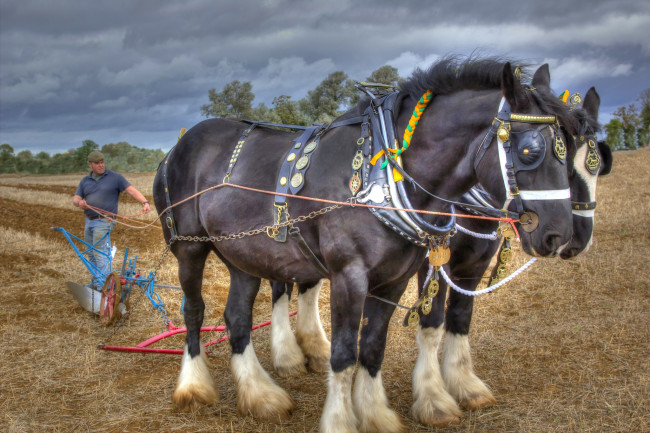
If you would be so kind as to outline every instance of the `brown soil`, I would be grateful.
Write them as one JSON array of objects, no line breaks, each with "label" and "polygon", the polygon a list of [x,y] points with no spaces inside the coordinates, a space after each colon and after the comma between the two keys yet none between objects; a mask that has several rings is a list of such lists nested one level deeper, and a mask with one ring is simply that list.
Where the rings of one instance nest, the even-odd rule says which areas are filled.
[{"label": "brown soil", "polygon": [[[465,413],[460,425],[437,429],[420,425],[410,417],[412,369],[417,356],[413,330],[401,327],[402,311],[393,316],[382,374],[389,400],[412,432],[649,432],[650,371],[649,260],[650,255],[649,212],[650,148],[631,152],[616,152],[613,174],[600,180],[594,245],[589,252],[572,261],[540,260],[527,273],[496,293],[477,299],[470,337],[476,374],[491,387],[499,403],[490,408]],[[280,379],[271,370],[268,326],[253,333],[254,346],[262,364],[297,403],[291,418],[281,424],[265,423],[237,413],[235,388],[229,366],[229,344],[218,344],[210,358],[211,373],[219,388],[221,403],[182,413],[170,402],[180,364],[179,356],[130,354],[97,350],[97,344],[133,345],[159,332],[164,326],[159,313],[139,293],[132,296],[133,314],[120,328],[105,328],[75,302],[65,287],[65,281],[86,282],[86,272],[61,235],[50,228],[59,225],[80,236],[83,230],[82,213],[0,199],[0,227],[40,235],[46,241],[34,247],[12,239],[0,239],[0,270],[3,282],[0,310],[1,369],[0,394],[0,430],[11,432],[74,431],[119,432],[189,431],[232,432],[316,432],[326,393],[325,375],[311,373],[298,378]],[[155,268],[165,247],[159,229],[136,230],[118,226],[112,238],[120,250],[127,245],[145,273]],[[206,325],[221,324],[228,283],[226,268],[214,258],[205,272]],[[160,289],[168,316],[178,325],[182,325],[179,291]],[[270,320],[270,291],[265,284],[255,304],[254,323]],[[173,258],[166,257],[157,274],[162,284],[177,284]],[[329,331],[328,285],[321,294],[321,317]],[[29,185],[31,190],[74,194],[74,188]],[[183,348],[183,338],[179,335],[155,347]],[[205,335],[206,342],[221,335]],[[518,252],[518,264],[527,260]]]}]

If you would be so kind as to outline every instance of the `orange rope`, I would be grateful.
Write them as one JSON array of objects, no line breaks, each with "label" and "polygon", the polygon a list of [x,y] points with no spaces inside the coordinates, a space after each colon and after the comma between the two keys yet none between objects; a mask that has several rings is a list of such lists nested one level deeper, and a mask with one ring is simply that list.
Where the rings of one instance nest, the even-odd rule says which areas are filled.
[{"label": "orange rope", "polygon": [[[131,228],[140,229],[151,227],[161,218],[164,213],[170,209],[186,202],[209,191],[218,189],[225,186],[228,186],[254,192],[270,195],[278,195],[297,199],[306,200],[352,207],[374,208],[409,212],[432,215],[453,216],[461,218],[470,218],[497,221],[502,221],[511,224],[518,239],[519,235],[514,223],[520,221],[514,218],[494,217],[460,214],[433,211],[398,208],[347,202],[303,196],[299,196],[271,191],[229,183],[223,183],[209,187],[163,209],[153,221],[147,224],[139,226],[130,225],[116,220],[116,222]],[[144,212],[136,215],[122,215],[116,214],[88,205],[89,208],[103,216],[141,222],[131,217],[144,215]],[[154,226],[160,229],[162,227]]]}]

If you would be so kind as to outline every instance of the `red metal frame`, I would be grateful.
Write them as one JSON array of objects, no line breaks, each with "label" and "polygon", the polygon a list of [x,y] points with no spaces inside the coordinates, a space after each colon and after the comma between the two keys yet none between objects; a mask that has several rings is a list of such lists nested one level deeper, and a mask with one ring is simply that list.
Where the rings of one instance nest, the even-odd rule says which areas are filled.
[{"label": "red metal frame", "polygon": [[[148,346],[171,336],[181,333],[185,333],[188,329],[176,326],[170,321],[167,325],[167,331],[150,338],[138,344],[134,347],[114,346],[99,345],[98,348],[104,350],[124,352],[154,353],[163,354],[171,354],[182,355],[185,350],[177,349],[161,349],[149,348]],[[201,327],[200,332],[222,332],[226,330],[226,326],[205,327]],[[229,336],[225,336],[204,344],[206,348],[224,341],[228,340]],[[251,331],[270,325],[272,321],[267,321],[252,327]],[[298,312],[292,312],[289,316],[294,316]]]}]

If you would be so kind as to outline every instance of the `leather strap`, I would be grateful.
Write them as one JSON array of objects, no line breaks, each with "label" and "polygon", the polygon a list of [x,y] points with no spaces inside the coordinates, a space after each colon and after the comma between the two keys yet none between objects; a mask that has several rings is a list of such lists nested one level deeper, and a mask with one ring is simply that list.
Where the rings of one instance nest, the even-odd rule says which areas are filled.
[{"label": "leather strap", "polygon": [[303,255],[317,270],[323,278],[329,278],[329,273],[327,269],[323,264],[317,257],[313,251],[308,245],[301,234],[300,230],[297,226],[292,226],[289,230],[289,237],[296,242],[298,247]]},{"label": "leather strap", "polygon": [[166,204],[167,208],[166,213],[165,223],[170,231],[171,237],[170,241],[177,237],[177,232],[173,215],[172,206],[169,193],[167,173],[168,161],[169,158],[175,148],[175,145],[168,153],[164,159],[162,173]]}]

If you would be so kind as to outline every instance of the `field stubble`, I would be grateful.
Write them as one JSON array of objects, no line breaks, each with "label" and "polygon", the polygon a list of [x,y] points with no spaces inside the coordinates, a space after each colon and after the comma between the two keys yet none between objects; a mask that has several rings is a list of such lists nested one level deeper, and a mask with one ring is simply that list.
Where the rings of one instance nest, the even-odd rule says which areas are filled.
[{"label": "field stubble", "polygon": [[[527,272],[497,292],[477,299],[470,337],[476,372],[493,390],[498,402],[494,407],[466,413],[459,425],[437,430],[417,424],[410,418],[412,369],[416,359],[415,330],[401,327],[403,311],[397,310],[391,321],[383,375],[389,401],[413,432],[649,432],[649,278],[650,237],[648,231],[650,204],[650,149],[615,153],[614,172],[599,181],[595,241],[590,251],[572,261],[540,260]],[[87,273],[61,234],[49,228],[59,225],[80,236],[83,231],[83,217],[70,201],[82,174],[59,176],[0,176],[0,266],[4,282],[0,307],[1,363],[3,378],[0,382],[0,430],[11,432],[53,431],[149,432],[153,431],[234,432],[316,432],[325,396],[325,377],[313,373],[288,380],[271,375],[297,402],[292,418],[282,424],[264,423],[236,413],[235,389],[229,366],[228,343],[216,346],[209,363],[220,393],[221,403],[181,413],[170,400],[181,361],[175,356],[126,354],[97,350],[96,345],[110,337],[110,344],[133,345],[161,331],[164,322],[146,299],[134,295],[135,311],[115,335],[75,302],[65,287],[65,281],[85,282]],[[119,225],[112,236],[119,252],[114,263],[120,265],[124,246],[139,257],[138,268],[147,272],[157,265],[164,247],[159,227],[137,230]],[[224,266],[214,257],[205,271],[206,325],[223,324],[222,314],[227,295],[228,275]],[[269,328],[253,332],[253,341],[262,365],[271,372]],[[254,323],[270,320],[270,287],[265,282],[254,307]],[[179,326],[181,293],[175,290],[160,289],[169,317]],[[175,264],[170,255],[156,273],[161,284],[178,285]],[[129,180],[151,200],[152,173],[128,174]],[[329,333],[329,284],[321,292],[321,317]],[[129,196],[121,198],[120,211],[136,214],[140,209]],[[401,302],[407,305],[416,299],[413,280]],[[165,347],[183,348],[182,337],[175,337]],[[515,266],[528,259],[516,248]]]}]

